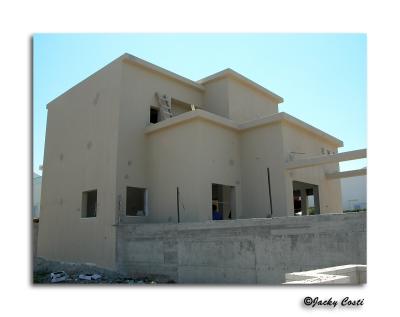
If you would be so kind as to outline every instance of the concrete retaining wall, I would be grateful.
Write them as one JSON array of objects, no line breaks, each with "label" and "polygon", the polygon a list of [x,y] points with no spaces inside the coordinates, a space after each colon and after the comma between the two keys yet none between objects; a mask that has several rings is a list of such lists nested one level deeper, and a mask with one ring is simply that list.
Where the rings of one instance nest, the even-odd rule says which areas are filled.
[{"label": "concrete retaining wall", "polygon": [[119,270],[130,275],[155,274],[167,275],[179,283],[242,283],[279,284],[285,282],[285,273],[349,264],[366,264],[366,212],[350,214],[336,214],[296,217],[288,217],[268,219],[248,219],[229,221],[212,221],[200,223],[166,224],[126,224],[117,227],[117,266]]}]

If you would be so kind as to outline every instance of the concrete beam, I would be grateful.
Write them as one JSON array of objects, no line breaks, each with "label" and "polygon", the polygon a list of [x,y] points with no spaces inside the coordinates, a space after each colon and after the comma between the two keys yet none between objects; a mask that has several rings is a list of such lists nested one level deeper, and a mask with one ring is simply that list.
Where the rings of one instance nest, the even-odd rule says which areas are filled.
[{"label": "concrete beam", "polygon": [[367,174],[367,169],[365,168],[361,169],[353,170],[348,171],[331,173],[326,173],[325,175],[327,179],[332,179],[345,178],[358,176],[362,176]]},{"label": "concrete beam", "polygon": [[295,169],[308,167],[320,165],[340,162],[345,161],[358,159],[365,158],[367,153],[366,149],[357,150],[351,151],[335,154],[323,156],[319,156],[308,158],[294,160],[289,162],[285,164],[286,169]]}]

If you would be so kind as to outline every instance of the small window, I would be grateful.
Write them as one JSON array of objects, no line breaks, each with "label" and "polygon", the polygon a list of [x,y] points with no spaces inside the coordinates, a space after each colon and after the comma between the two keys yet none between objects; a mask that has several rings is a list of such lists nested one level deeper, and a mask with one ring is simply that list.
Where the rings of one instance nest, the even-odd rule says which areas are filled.
[{"label": "small window", "polygon": [[150,123],[157,123],[159,120],[159,110],[155,108],[151,107],[150,110]]},{"label": "small window", "polygon": [[325,152],[325,148],[322,147],[321,150],[321,154],[323,154],[324,156]]},{"label": "small window", "polygon": [[83,192],[82,197],[82,218],[87,218],[96,217],[97,205],[97,190],[93,190],[89,191]]},{"label": "small window", "polygon": [[146,189],[142,188],[127,187],[126,206],[126,216],[145,216],[146,214],[146,207],[147,203],[146,194]]}]

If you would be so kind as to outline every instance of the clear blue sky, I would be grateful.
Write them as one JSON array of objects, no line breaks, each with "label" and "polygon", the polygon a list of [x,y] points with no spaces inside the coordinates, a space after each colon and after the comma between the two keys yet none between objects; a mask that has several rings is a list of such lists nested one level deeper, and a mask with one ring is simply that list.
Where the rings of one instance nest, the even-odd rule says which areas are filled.
[{"label": "clear blue sky", "polygon": [[[356,34],[259,34],[71,34],[36,34],[33,40],[33,143],[33,170],[41,175],[38,169],[43,160],[47,112],[46,104],[114,59],[127,52],[192,80],[197,80],[229,67],[283,97],[285,101],[278,108],[344,141],[344,145],[340,152],[366,147],[366,50],[367,40],[365,35]],[[366,159],[341,163],[341,170],[366,167]]]}]

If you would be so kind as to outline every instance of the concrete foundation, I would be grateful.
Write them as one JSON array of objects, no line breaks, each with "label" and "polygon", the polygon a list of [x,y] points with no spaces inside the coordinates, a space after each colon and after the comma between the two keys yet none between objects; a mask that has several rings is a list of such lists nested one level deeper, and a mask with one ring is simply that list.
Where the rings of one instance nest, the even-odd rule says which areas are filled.
[{"label": "concrete foundation", "polygon": [[267,219],[252,219],[216,221],[197,223],[167,224],[126,224],[117,226],[117,266],[118,270],[132,276],[151,274],[165,274],[179,283],[223,283],[246,284],[280,284],[285,282],[285,273],[310,270],[353,263],[366,264],[366,212],[350,214],[336,214],[298,217],[287,217]]}]

